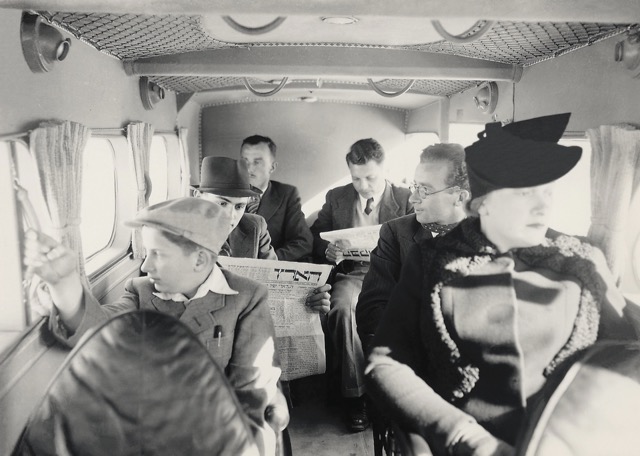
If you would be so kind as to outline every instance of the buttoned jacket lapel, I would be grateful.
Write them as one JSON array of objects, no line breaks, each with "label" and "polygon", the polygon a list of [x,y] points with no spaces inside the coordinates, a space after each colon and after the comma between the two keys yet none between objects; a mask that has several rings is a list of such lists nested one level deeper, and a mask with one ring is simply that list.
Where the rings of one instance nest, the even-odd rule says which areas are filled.
[{"label": "buttoned jacket lapel", "polygon": [[333,213],[333,217],[335,225],[333,229],[342,229],[351,228],[353,225],[353,217],[355,206],[357,203],[358,194],[352,184],[349,184],[345,189],[343,195],[336,195],[339,197],[335,199],[336,207]]},{"label": "buttoned jacket lapel", "polygon": [[226,295],[209,292],[204,297],[193,300],[185,306],[187,307],[180,320],[186,324],[196,335],[209,328],[213,328],[217,322],[215,316],[215,312],[226,306]]},{"label": "buttoned jacket lapel", "polygon": [[231,256],[235,257],[250,258],[257,258],[257,241],[256,243],[257,236],[255,232],[251,232],[254,227],[250,223],[246,223],[244,216],[243,216],[238,224],[229,236],[228,243],[231,249]]},{"label": "buttoned jacket lapel", "polygon": [[391,184],[387,181],[385,185],[385,190],[383,194],[382,199],[380,203],[379,222],[382,223],[392,220],[406,214],[400,211],[400,206],[397,202],[393,194],[392,188]]},{"label": "buttoned jacket lapel", "polygon": [[278,209],[283,203],[283,196],[277,190],[274,185],[270,182],[267,188],[262,197],[260,205],[256,214],[260,215],[268,222]]}]

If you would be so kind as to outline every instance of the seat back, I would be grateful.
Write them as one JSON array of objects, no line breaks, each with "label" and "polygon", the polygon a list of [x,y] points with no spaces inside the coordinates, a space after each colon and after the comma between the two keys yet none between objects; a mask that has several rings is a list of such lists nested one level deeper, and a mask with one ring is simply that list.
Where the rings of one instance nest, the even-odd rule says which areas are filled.
[{"label": "seat back", "polygon": [[135,311],[118,315],[87,335],[71,353],[54,378],[42,402],[32,415],[13,454],[20,455],[100,456],[153,454],[159,456],[181,454],[197,455],[258,454],[246,417],[223,371],[216,364],[202,345],[186,326],[171,316],[151,311]]},{"label": "seat back", "polygon": [[548,399],[534,410],[517,448],[517,454],[521,456],[559,456],[566,455],[597,456],[601,455],[616,456],[636,454],[640,453],[640,421],[638,417],[640,412],[640,343],[608,342],[597,344],[589,349],[567,372],[556,387],[550,384]]}]

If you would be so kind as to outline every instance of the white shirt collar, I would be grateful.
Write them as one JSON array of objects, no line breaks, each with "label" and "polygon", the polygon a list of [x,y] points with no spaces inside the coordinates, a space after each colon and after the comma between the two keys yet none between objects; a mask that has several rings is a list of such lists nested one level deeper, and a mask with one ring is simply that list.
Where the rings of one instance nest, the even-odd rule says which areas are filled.
[{"label": "white shirt collar", "polygon": [[[215,264],[213,270],[207,278],[198,288],[195,295],[190,299],[192,300],[203,297],[209,292],[226,295],[233,295],[239,293],[230,287],[225,277],[220,268]],[[191,301],[184,294],[180,293],[153,292],[154,295],[164,300],[172,300],[178,302],[182,302]]]},{"label": "white shirt collar", "polygon": [[[383,195],[386,188],[387,183],[385,181],[385,185],[382,190],[382,191],[377,194],[373,194],[373,201],[371,207],[372,210],[378,207],[381,201]],[[359,193],[358,196],[360,203],[360,209],[363,213],[366,207],[367,199],[362,197]]]}]

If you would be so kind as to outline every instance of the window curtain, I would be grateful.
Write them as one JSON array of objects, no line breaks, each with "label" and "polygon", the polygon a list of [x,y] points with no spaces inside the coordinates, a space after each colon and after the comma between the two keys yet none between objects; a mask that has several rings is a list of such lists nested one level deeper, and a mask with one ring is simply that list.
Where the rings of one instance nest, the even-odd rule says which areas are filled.
[{"label": "window curtain", "polygon": [[[149,167],[151,142],[153,138],[154,129],[152,125],[142,122],[128,123],[127,130],[127,140],[132,151],[134,159],[137,187],[137,211],[147,207],[151,192],[151,182],[149,176]],[[137,259],[144,259],[144,251],[142,246],[141,233],[140,229],[136,228],[133,232],[132,239],[132,243],[133,257]]]},{"label": "window curtain", "polygon": [[188,128],[179,128],[178,133],[178,137],[180,146],[181,168],[181,196],[191,196],[190,185],[190,167],[188,151]]},{"label": "window curtain", "polygon": [[37,161],[38,171],[45,201],[48,209],[54,232],[62,244],[76,252],[78,268],[83,282],[87,287],[89,286],[84,267],[84,259],[80,229],[81,193],[82,188],[83,152],[90,134],[90,129],[82,124],[68,121],[49,121],[42,123],[30,133],[29,142],[30,149]]},{"label": "window curtain", "polygon": [[587,130],[592,147],[591,176],[592,220],[588,237],[603,250],[610,268],[617,280],[622,276],[628,249],[624,245],[626,228],[629,217],[638,216],[629,213],[632,199],[640,183],[640,128],[629,125],[610,125]]}]

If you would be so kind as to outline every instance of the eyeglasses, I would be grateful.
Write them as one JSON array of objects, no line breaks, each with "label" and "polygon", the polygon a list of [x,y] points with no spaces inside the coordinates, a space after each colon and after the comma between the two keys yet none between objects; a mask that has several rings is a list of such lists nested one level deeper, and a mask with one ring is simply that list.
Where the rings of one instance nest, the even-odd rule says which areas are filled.
[{"label": "eyeglasses", "polygon": [[417,184],[416,182],[412,182],[409,186],[409,188],[412,193],[417,192],[419,197],[422,199],[427,198],[428,196],[436,194],[452,188],[460,188],[456,185],[450,186],[443,189],[431,192],[428,190],[426,186]]}]

